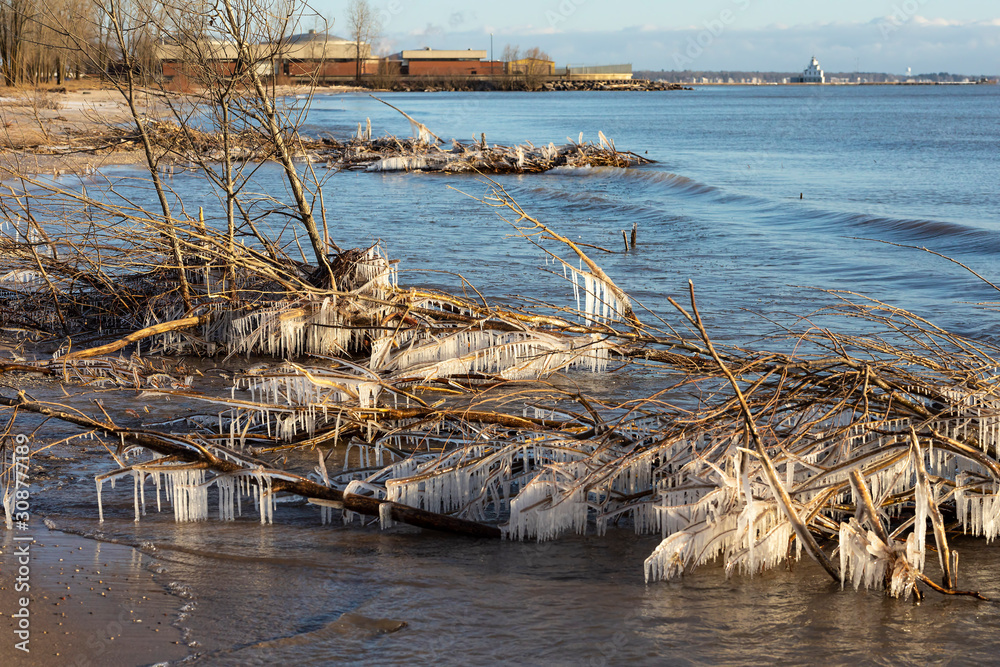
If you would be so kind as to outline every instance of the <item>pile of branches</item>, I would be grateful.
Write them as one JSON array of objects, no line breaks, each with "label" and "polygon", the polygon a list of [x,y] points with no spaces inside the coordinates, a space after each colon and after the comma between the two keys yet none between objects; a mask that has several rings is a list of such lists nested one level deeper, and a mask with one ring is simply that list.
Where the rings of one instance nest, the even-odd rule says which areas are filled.
[{"label": "pile of branches", "polygon": [[316,159],[324,161],[328,167],[344,170],[376,172],[405,171],[496,174],[521,173],[542,173],[558,167],[610,167],[625,168],[649,164],[653,161],[633,153],[617,151],[612,141],[599,132],[599,144],[584,142],[582,134],[576,142],[568,138],[568,144],[537,146],[529,142],[523,145],[507,146],[487,143],[484,134],[479,141],[462,142],[454,139],[447,148],[418,138],[399,138],[388,136],[374,139],[356,138],[345,144],[327,140],[324,148],[314,152]]},{"label": "pile of branches", "polygon": [[370,118],[364,127],[359,123],[356,135],[347,144],[329,139],[323,140],[324,148],[311,147],[318,159],[325,160],[328,167],[340,170],[358,170],[372,172],[412,171],[452,173],[506,174],[511,173],[542,173],[558,167],[597,167],[606,166],[624,168],[649,164],[653,161],[631,152],[620,152],[602,132],[598,132],[599,144],[584,142],[582,131],[575,142],[567,136],[567,144],[557,146],[553,143],[538,147],[530,142],[516,146],[489,145],[484,134],[470,143],[453,139],[448,147],[441,147],[445,142],[427,127],[400,109],[376,97],[370,96],[402,114],[411,124],[415,137],[399,139],[393,136],[373,138]]},{"label": "pile of branches", "polygon": [[[287,493],[315,503],[323,520],[375,517],[384,529],[399,523],[478,536],[545,540],[622,525],[662,539],[645,563],[648,580],[671,579],[709,561],[723,559],[727,573],[757,572],[809,554],[837,581],[909,598],[927,589],[961,595],[957,560],[947,537],[957,529],[992,540],[1000,530],[1000,408],[996,378],[1000,348],[951,334],[910,313],[845,292],[827,309],[774,337],[774,351],[716,345],[700,316],[693,286],[673,321],[636,311],[629,296],[575,243],[531,216],[498,187],[483,202],[507,217],[519,234],[560,266],[574,299],[547,309],[513,309],[478,299],[399,287],[394,263],[376,246],[340,252],[329,258],[329,280],[316,284],[313,267],[239,243],[204,226],[177,220],[168,236],[107,225],[100,263],[63,235],[44,238],[21,229],[4,239],[4,314],[31,309],[49,327],[36,335],[62,342],[45,358],[1,367],[56,377],[66,384],[142,391],[148,401],[167,396],[205,404],[205,410],[163,426],[142,422],[141,413],[79,412],[20,393],[0,397],[18,419],[31,412],[77,425],[83,436],[107,440],[118,468],[96,478],[102,519],[106,480],[131,478],[136,521],[146,512],[145,491],[165,489],[177,521],[207,520],[211,498],[221,520],[236,520],[241,496],[253,496],[261,522],[274,520],[276,496]],[[650,395],[600,399],[562,388],[557,373],[576,369],[598,374],[621,362],[653,365],[677,379]],[[225,356],[266,355],[275,363],[249,368],[231,365],[231,391],[221,392],[184,363],[191,354]],[[97,314],[116,318],[128,335],[98,345],[72,348]],[[191,288],[190,307],[176,294],[181,270]],[[169,269],[174,243],[190,261]],[[836,333],[835,319],[847,317],[855,334]],[[932,540],[937,558],[925,557]]]},{"label": "pile of branches", "polygon": [[[225,147],[222,136],[216,132],[208,132],[172,121],[160,120],[148,120],[144,126],[154,146],[168,153],[190,159],[195,156],[214,161],[221,161]],[[256,129],[247,128],[232,132],[228,138],[229,148],[234,157],[239,159],[266,160],[273,156],[274,151],[270,141],[265,135]],[[122,139],[135,147],[139,146],[141,139],[133,128]]]},{"label": "pile of branches", "polygon": [[[414,137],[373,137],[370,119],[364,127],[360,123],[356,135],[343,142],[333,138],[311,139],[290,131],[282,140],[293,148],[297,159],[311,163],[320,163],[333,170],[380,172],[407,171],[490,174],[541,173],[560,167],[607,167],[626,168],[651,164],[652,160],[629,151],[618,151],[613,141],[599,131],[597,143],[585,142],[581,132],[576,142],[567,136],[567,144],[536,146],[530,142],[511,146],[487,143],[484,133],[475,141],[452,140],[448,145],[423,124],[398,109],[414,127]],[[276,158],[274,139],[257,127],[231,128],[228,133],[201,130],[190,123],[144,117],[133,126],[113,126],[74,135],[64,147],[40,145],[29,148],[35,154],[64,155],[84,152],[98,154],[143,149],[145,140],[168,172],[181,168],[195,168],[221,162],[226,158],[245,163],[257,163]]]}]

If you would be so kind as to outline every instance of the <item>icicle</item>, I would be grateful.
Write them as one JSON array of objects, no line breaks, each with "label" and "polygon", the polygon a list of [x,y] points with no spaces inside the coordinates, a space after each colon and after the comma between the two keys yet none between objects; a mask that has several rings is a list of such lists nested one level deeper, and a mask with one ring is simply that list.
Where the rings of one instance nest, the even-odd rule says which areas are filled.
[{"label": "icicle", "polygon": [[393,526],[393,522],[391,513],[392,505],[390,502],[384,502],[379,505],[379,520],[381,529],[385,530]]},{"label": "icicle", "polygon": [[102,488],[104,479],[98,478],[95,479],[97,491],[97,497],[99,512],[99,523],[103,523],[104,519],[103,515],[102,494]]},{"label": "icicle", "polygon": [[140,512],[139,489],[142,483],[141,479],[143,474],[137,470],[133,470],[132,474],[133,480],[133,490],[134,512],[134,522],[138,523],[140,519]]}]

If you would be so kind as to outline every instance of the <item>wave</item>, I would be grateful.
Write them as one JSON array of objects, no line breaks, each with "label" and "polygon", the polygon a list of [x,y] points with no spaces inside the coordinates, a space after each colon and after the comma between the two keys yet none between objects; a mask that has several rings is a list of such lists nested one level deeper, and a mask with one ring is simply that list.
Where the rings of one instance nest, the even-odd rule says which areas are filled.
[{"label": "wave", "polygon": [[547,172],[552,175],[582,177],[592,177],[610,180],[633,180],[645,182],[655,185],[660,184],[670,189],[694,195],[700,195],[723,194],[720,188],[702,183],[682,175],[667,171],[638,169],[632,168],[624,169],[613,167],[559,167]]},{"label": "wave", "polygon": [[803,221],[819,225],[825,229],[840,228],[843,232],[864,237],[909,244],[933,244],[931,249],[941,251],[958,251],[995,252],[1000,251],[1000,235],[995,231],[953,221],[913,218],[900,218],[865,212],[841,212],[813,210],[804,212]]},{"label": "wave", "polygon": [[[563,177],[590,178],[608,183],[606,187],[581,190],[574,184],[567,189],[546,187],[538,188],[534,193],[544,198],[556,198],[583,204],[585,208],[624,211],[662,217],[667,211],[668,201],[657,200],[657,192],[667,191],[714,206],[719,205],[727,208],[713,210],[713,217],[721,211],[731,219],[752,219],[760,231],[766,232],[768,227],[786,230],[790,228],[803,232],[818,232],[837,235],[866,237],[906,244],[934,245],[931,249],[943,252],[973,251],[978,252],[1000,252],[1000,231],[962,222],[921,218],[896,217],[886,213],[884,205],[872,204],[869,211],[846,211],[802,205],[798,199],[778,199],[732,191],[668,171],[651,169],[620,169],[609,167],[587,167],[583,168],[561,168],[549,172]],[[630,182],[647,185],[649,190],[645,192],[626,185],[628,191],[613,186]],[[688,209],[686,217],[699,217],[697,213]]]}]

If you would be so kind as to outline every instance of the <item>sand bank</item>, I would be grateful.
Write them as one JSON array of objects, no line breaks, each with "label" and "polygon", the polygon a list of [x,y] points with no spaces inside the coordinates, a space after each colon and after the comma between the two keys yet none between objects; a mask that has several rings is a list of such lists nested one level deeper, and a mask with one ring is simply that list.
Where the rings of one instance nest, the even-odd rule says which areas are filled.
[{"label": "sand bank", "polygon": [[[27,174],[59,172],[66,173],[84,173],[112,165],[145,164],[144,154],[133,146],[94,148],[99,144],[93,140],[109,127],[131,122],[131,115],[124,97],[118,90],[92,82],[75,82],[66,86],[31,89],[0,88],[0,168]],[[139,113],[155,118],[170,118],[167,93],[156,90],[137,92],[136,101]],[[277,97],[306,95],[311,90],[304,86],[280,86],[275,89]],[[359,90],[352,87],[336,86],[315,89],[317,95]],[[172,94],[168,100],[182,104],[185,100],[183,95]]]}]

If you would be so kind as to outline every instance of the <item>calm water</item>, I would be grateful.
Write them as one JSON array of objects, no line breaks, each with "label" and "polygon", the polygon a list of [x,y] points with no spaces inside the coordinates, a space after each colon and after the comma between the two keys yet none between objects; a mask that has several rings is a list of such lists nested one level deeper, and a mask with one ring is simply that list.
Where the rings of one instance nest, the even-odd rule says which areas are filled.
[{"label": "calm water", "polygon": [[[667,315],[666,295],[683,295],[690,277],[718,338],[749,340],[768,329],[755,314],[804,314],[830,299],[808,287],[854,290],[907,308],[965,334],[994,338],[994,315],[971,304],[1000,300],[994,291],[955,265],[923,253],[852,238],[862,237],[927,247],[962,261],[989,278],[1000,278],[1000,86],[975,87],[709,88],[677,93],[417,94],[385,96],[446,138],[485,133],[492,143],[565,141],[566,136],[595,140],[600,129],[622,149],[650,155],[658,164],[636,170],[589,170],[497,179],[528,211],[573,238],[619,250],[621,231],[638,222],[640,246],[634,253],[596,256],[615,281],[655,312]],[[203,664],[442,663],[586,664],[971,663],[991,661],[1000,618],[996,604],[932,597],[920,606],[886,599],[879,594],[839,592],[813,564],[726,582],[720,567],[707,567],[679,582],[644,586],[641,565],[658,540],[613,530],[606,538],[575,537],[543,545],[468,541],[408,531],[323,527],[309,508],[279,507],[274,526],[261,527],[251,517],[231,524],[174,525],[167,513],[131,523],[131,485],[106,492],[104,535],[144,547],[164,564],[163,582],[188,585],[194,606],[184,623],[204,653]],[[545,263],[493,211],[458,190],[481,197],[489,188],[473,177],[409,174],[374,175],[334,174],[324,188],[333,236],[345,247],[382,239],[390,255],[403,260],[404,282],[455,287],[460,273],[494,299],[520,294],[569,305],[571,292],[561,280],[538,271]],[[369,116],[377,133],[409,134],[409,122],[365,95],[317,97],[307,129],[343,137]],[[65,484],[44,495],[56,524],[89,533],[98,529],[90,474],[81,461],[59,473]],[[962,584],[1000,598],[995,548],[962,542]],[[198,182],[178,175],[174,186],[198,206]],[[281,193],[275,169],[263,170],[261,189]],[[382,633],[389,626],[371,618],[407,622],[399,632]]]}]

